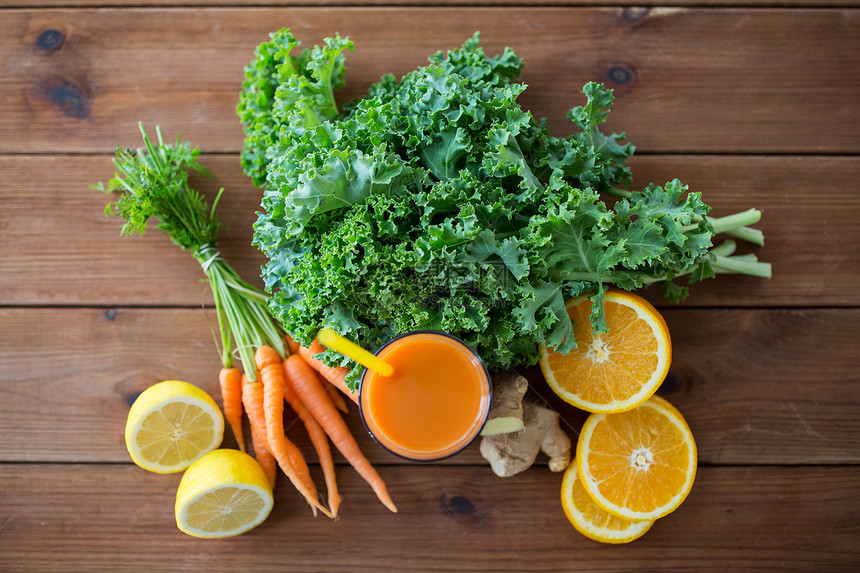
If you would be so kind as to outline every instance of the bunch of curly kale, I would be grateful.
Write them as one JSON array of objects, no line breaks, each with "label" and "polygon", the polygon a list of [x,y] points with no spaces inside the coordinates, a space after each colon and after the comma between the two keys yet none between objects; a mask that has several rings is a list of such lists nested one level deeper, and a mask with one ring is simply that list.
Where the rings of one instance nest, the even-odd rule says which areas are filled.
[{"label": "bunch of curly kale", "polygon": [[[634,193],[620,189],[632,180],[625,162],[634,151],[622,134],[603,135],[597,127],[604,122],[614,96],[601,85],[590,83],[582,89],[587,101],[567,114],[577,129],[573,135],[558,138],[516,102],[526,85],[516,82],[523,62],[511,49],[489,58],[480,47],[477,33],[459,49],[430,56],[430,63],[398,79],[387,74],[365,96],[338,109],[333,92],[344,84],[344,53],[353,43],[338,36],[297,54],[298,43],[289,30],[280,30],[258,48],[246,74],[238,109],[246,134],[241,164],[255,184],[265,189],[253,241],[270,260],[262,270],[272,312],[295,339],[309,345],[318,329],[326,325],[372,350],[397,334],[418,329],[442,330],[457,335],[476,348],[491,369],[536,362],[540,343],[564,353],[577,344],[564,304],[567,298],[589,293],[593,302],[592,327],[606,330],[601,298],[609,286],[630,290],[660,282],[672,301],[686,297],[687,289],[671,281],[688,274],[691,282],[725,271],[770,276],[770,267],[747,256],[732,256],[733,241],[712,248],[712,236],[719,230],[759,242],[762,234],[748,227],[761,215],[755,210],[720,219],[708,219],[709,207],[677,180]],[[601,199],[601,193],[622,197],[609,208]],[[344,358],[329,352],[326,361],[350,365]]]}]

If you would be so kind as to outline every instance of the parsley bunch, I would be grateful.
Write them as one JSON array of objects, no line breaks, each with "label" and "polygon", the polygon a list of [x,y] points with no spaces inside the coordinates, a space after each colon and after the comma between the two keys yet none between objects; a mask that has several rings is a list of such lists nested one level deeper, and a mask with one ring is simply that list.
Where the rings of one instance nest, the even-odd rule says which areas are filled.
[{"label": "parsley bunch", "polygon": [[[253,241],[270,260],[262,270],[272,312],[297,341],[309,345],[319,328],[327,326],[373,350],[397,334],[418,329],[442,330],[457,335],[477,349],[491,369],[536,362],[540,343],[566,353],[577,343],[563,302],[568,298],[591,293],[593,329],[606,330],[602,297],[610,284],[628,291],[660,282],[671,300],[682,300],[688,289],[672,280],[685,275],[693,282],[725,271],[769,276],[771,267],[748,256],[732,256],[733,241],[713,248],[712,237],[719,230],[761,243],[761,233],[749,227],[761,215],[754,210],[721,219],[708,218],[709,206],[677,180],[632,192],[625,189],[632,180],[626,161],[635,151],[624,135],[600,132],[614,98],[611,91],[593,82],[584,87],[585,104],[568,112],[576,133],[558,138],[516,102],[527,86],[516,82],[523,62],[510,48],[491,58],[481,49],[477,33],[459,49],[431,56],[428,64],[401,77],[385,76],[362,98],[338,109],[333,93],[344,81],[344,54],[353,44],[339,36],[293,56],[299,44],[289,30],[281,30],[260,46],[247,71],[238,109],[246,135],[241,165],[256,184],[266,187]],[[326,361],[352,366],[336,354],[327,352]]]}]

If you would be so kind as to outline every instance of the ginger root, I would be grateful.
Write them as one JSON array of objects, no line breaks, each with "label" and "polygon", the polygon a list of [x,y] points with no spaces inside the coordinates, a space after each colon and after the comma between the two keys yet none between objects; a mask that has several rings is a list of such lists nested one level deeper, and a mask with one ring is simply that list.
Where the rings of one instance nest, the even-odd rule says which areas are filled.
[{"label": "ginger root", "polygon": [[565,470],[570,462],[571,440],[561,428],[558,412],[527,401],[523,406],[523,415],[524,429],[518,432],[488,436],[483,437],[480,446],[481,455],[489,462],[494,473],[501,477],[508,477],[518,474],[533,465],[540,451],[550,457],[548,465],[551,471],[558,472]]},{"label": "ginger root", "polygon": [[528,382],[526,378],[512,370],[508,370],[493,376],[492,380],[493,388],[493,396],[488,419],[481,431],[481,436],[489,436],[520,431],[524,428],[522,400],[528,388]]}]

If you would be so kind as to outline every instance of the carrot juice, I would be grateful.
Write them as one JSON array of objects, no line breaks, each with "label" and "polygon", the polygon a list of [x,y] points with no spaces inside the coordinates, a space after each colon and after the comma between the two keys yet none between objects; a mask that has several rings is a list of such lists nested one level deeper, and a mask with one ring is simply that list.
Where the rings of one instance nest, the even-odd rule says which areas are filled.
[{"label": "carrot juice", "polygon": [[377,352],[376,356],[393,367],[394,375],[386,378],[371,370],[366,370],[362,377],[359,402],[362,417],[369,432],[381,445],[397,455],[414,460],[435,460],[454,454],[470,443],[478,434],[489,413],[491,386],[489,376],[479,356],[459,339],[443,333],[422,331],[403,335],[390,341]]}]

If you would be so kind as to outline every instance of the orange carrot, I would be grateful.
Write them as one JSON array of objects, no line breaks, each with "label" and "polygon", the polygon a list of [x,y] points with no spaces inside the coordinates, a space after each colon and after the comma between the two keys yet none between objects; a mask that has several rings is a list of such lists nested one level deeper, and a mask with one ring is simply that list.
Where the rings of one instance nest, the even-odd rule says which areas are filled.
[{"label": "orange carrot", "polygon": [[221,392],[224,415],[238,443],[239,448],[242,452],[246,452],[242,422],[243,411],[241,371],[237,368],[234,367],[230,368],[222,368],[219,375],[219,380]]},{"label": "orange carrot", "polygon": [[347,387],[344,378],[349,373],[349,369],[344,367],[333,367],[327,365],[319,359],[314,357],[326,349],[315,339],[310,348],[302,347],[298,350],[301,356],[311,367],[322,375],[324,379],[337,388],[354,402],[358,404],[358,396]]},{"label": "orange carrot", "polygon": [[329,507],[333,515],[337,516],[339,506],[341,502],[341,497],[338,492],[335,473],[335,468],[327,436],[321,426],[296,393],[291,380],[285,373],[285,385],[284,398],[293,410],[303,422],[319,458],[324,473],[328,495]]},{"label": "orange carrot", "polygon": [[320,504],[316,488],[310,478],[310,473],[302,455],[298,449],[284,434],[283,418],[285,378],[281,358],[275,350],[268,346],[262,346],[255,352],[255,361],[260,373],[260,377],[263,387],[263,407],[266,425],[266,432],[270,449],[281,468],[295,486],[313,508],[318,509],[328,516],[334,516]]},{"label": "orange carrot", "polygon": [[390,497],[384,482],[362,453],[357,443],[310,366],[298,356],[292,355],[284,363],[285,371],[296,392],[329,436],[334,444],[358,472],[370,485],[382,503],[396,514],[397,509]]},{"label": "orange carrot", "polygon": [[285,335],[285,342],[289,349],[291,354],[298,354],[300,349],[300,345],[289,335]]},{"label": "orange carrot", "polygon": [[318,378],[322,382],[326,392],[332,401],[336,408],[344,414],[349,414],[349,409],[343,394],[334,386],[328,383],[318,372],[314,371]]},{"label": "orange carrot", "polygon": [[263,388],[260,382],[251,383],[244,373],[241,377],[242,385],[242,401],[250,423],[252,442],[256,459],[263,469],[269,480],[270,484],[274,489],[277,473],[277,463],[269,448],[266,432],[265,418],[263,408]]},{"label": "orange carrot", "polygon": [[[328,394],[337,408],[346,415],[349,411],[347,404],[338,388],[331,384],[327,383],[324,385]],[[289,347],[291,354],[301,354],[301,346],[287,334],[285,340],[286,345]],[[316,345],[321,351],[322,347],[317,343]],[[323,377],[323,381],[327,381]],[[347,372],[349,370],[343,369]]]}]

